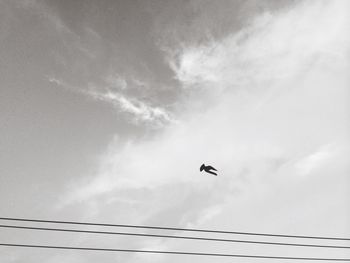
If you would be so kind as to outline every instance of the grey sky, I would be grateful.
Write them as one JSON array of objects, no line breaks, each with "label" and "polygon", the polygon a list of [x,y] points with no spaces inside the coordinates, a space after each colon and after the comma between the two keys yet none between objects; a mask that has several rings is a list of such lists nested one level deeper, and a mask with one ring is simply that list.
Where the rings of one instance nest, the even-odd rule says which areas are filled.
[{"label": "grey sky", "polygon": [[[350,236],[349,185],[349,68],[349,2],[340,0],[330,1],[198,1],[81,1],[0,0],[0,215],[22,217],[223,229],[241,231],[340,236]],[[230,244],[226,245],[173,240],[128,238],[50,233],[38,233],[0,229],[0,242],[8,242],[146,249],[183,250],[232,253],[302,256],[350,257],[349,252]],[[82,252],[71,252],[0,248],[0,263],[19,262],[116,262],[232,262],[226,259]],[[208,176],[198,171],[202,162],[211,164],[219,170],[219,177]]]}]

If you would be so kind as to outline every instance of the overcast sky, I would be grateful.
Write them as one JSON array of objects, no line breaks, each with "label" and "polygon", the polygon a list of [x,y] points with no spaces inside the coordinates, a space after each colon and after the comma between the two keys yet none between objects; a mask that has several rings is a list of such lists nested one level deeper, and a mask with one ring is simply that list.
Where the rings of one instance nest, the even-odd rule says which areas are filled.
[{"label": "overcast sky", "polygon": [[[95,0],[0,0],[0,216],[100,222],[121,224],[125,223],[300,235],[350,236],[350,33],[350,2],[345,0],[264,1],[196,0],[183,1],[143,0]],[[148,238],[99,236],[84,234],[40,233],[27,230],[0,229],[0,242],[70,246],[83,246],[286,256],[329,257],[350,257],[348,250],[292,248],[238,244],[228,244]],[[63,251],[0,247],[0,263],[21,262],[69,263],[94,262],[232,262],[232,259],[163,255],[126,254],[95,252]],[[218,171],[218,177],[198,172],[201,163],[212,164]],[[272,261],[239,259],[236,262],[268,262]]]}]

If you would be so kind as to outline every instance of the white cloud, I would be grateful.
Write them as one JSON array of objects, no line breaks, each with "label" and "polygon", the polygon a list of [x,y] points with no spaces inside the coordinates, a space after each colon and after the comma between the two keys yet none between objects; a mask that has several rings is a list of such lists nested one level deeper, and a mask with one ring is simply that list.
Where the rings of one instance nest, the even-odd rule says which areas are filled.
[{"label": "white cloud", "polygon": [[59,86],[64,86],[65,84],[60,80],[52,76],[50,76],[49,78],[48,76],[48,81],[51,83],[53,83]]},{"label": "white cloud", "polygon": [[[346,150],[340,145],[348,145],[349,139],[349,40],[347,19],[349,1],[307,1],[288,10],[275,14],[265,14],[255,20],[250,27],[217,42],[202,46],[185,48],[177,61],[172,61],[177,78],[186,87],[211,87],[209,94],[196,89],[203,105],[199,112],[187,107],[178,117],[179,123],[171,124],[150,140],[124,143],[112,142],[109,150],[101,159],[99,170],[92,180],[77,186],[75,191],[70,192],[67,203],[98,201],[100,212],[108,210],[106,202],[112,196],[140,201],[129,205],[122,214],[134,221],[159,224],[165,222],[169,225],[208,225],[224,213],[229,218],[244,226],[253,223],[260,226],[265,224],[275,230],[294,222],[289,217],[297,210],[302,222],[315,220],[310,213],[304,216],[292,204],[290,211],[285,211],[285,221],[271,223],[269,211],[273,214],[281,208],[280,200],[288,200],[293,204],[301,204],[295,188],[301,179],[310,190],[318,177],[301,177],[297,174],[317,173],[321,161],[324,170],[337,172],[331,175],[335,184],[344,184],[344,172],[349,168],[347,162],[334,162],[336,155],[346,159]],[[117,94],[109,92],[104,94],[95,94],[97,99],[119,104],[123,110],[131,113],[143,120],[168,119],[166,114]],[[199,172],[199,165],[204,162],[213,164],[219,171],[219,176],[215,177]],[[260,216],[243,220],[241,215],[256,213],[247,210],[260,204],[269,208]],[[327,180],[320,180],[318,189],[328,188]],[[332,145],[338,154],[333,155],[325,145]],[[115,202],[114,207],[123,208],[123,204]],[[269,200],[268,205],[259,203],[263,199]],[[242,208],[239,215],[235,214],[237,207]],[[320,172],[320,178],[331,176]],[[231,226],[232,222],[228,219],[225,226]],[[106,212],[113,219],[114,214]],[[234,209],[227,209],[231,205]]]},{"label": "white cloud", "polygon": [[[344,19],[347,2],[342,1],[328,2],[321,1],[302,4],[289,11],[274,15],[264,15],[256,19],[251,28],[228,37],[217,44],[215,49],[199,47],[196,51],[192,46],[181,55],[180,70],[187,78],[178,77],[188,86],[188,79],[206,85],[209,80],[214,82],[213,88],[218,87],[223,83],[237,83],[234,77],[246,76],[244,85],[237,87],[246,89],[248,84],[253,86],[238,93],[233,89],[217,94],[219,103],[212,105],[204,112],[199,113],[183,112],[181,124],[170,125],[166,130],[153,140],[141,143],[132,143],[122,148],[118,142],[105,157],[96,180],[106,181],[110,192],[113,185],[120,188],[133,186],[142,187],[153,187],[174,182],[187,182],[202,183],[203,176],[198,177],[196,165],[206,160],[218,165],[221,173],[233,176],[246,168],[255,173],[262,174],[253,167],[264,168],[266,162],[291,158],[301,153],[306,153],[326,143],[331,143],[347,131],[347,109],[346,102],[348,78],[344,73],[348,66],[343,63],[342,57],[321,51],[341,46],[337,51],[346,56],[348,55],[346,31],[347,27]],[[166,112],[159,108],[152,108],[139,101],[129,99],[115,92],[97,93],[89,92],[96,99],[116,104],[124,111],[129,112],[142,120],[170,119]],[[260,81],[267,82],[280,90],[257,110],[256,106],[269,92],[269,88],[261,87]],[[90,187],[100,193],[99,183],[94,180]],[[332,67],[336,72],[328,72],[328,58],[333,62]],[[215,72],[216,80],[206,77],[206,72]],[[316,14],[324,18],[321,22],[315,19]],[[193,62],[186,64],[187,56],[198,64]],[[212,179],[206,178],[207,184]],[[306,70],[306,64],[311,66]],[[229,177],[221,180],[231,180]]]},{"label": "white cloud", "polygon": [[326,165],[327,163],[327,159],[331,158],[333,154],[332,155],[332,150],[330,149],[330,145],[327,145],[322,147],[322,148],[300,160],[295,164],[297,171],[302,175],[307,175],[309,174],[315,169],[322,167],[322,165]]},{"label": "white cloud", "polygon": [[[313,62],[325,55],[337,60],[348,59],[349,36],[345,32],[349,31],[349,20],[347,15],[348,3],[344,1],[337,1],[333,3],[329,1],[305,1],[289,11],[273,14],[267,13],[255,19],[250,26],[243,29],[239,32],[229,36],[218,42],[214,41],[206,45],[190,47],[186,49],[178,56],[178,60],[169,62],[177,72],[177,78],[186,85],[200,84],[219,85],[231,88],[246,87],[254,81],[254,85],[263,88],[267,81],[275,79],[281,79],[307,71],[311,67]],[[343,57],[345,53],[347,58]]]},{"label": "white cloud", "polygon": [[[48,79],[49,82],[73,92],[79,93],[90,97],[95,100],[105,102],[111,104],[115,108],[122,112],[130,114],[132,121],[137,124],[141,122],[149,124],[153,127],[156,128],[162,127],[167,124],[176,122],[176,120],[171,116],[169,112],[164,109],[160,107],[155,107],[148,104],[136,98],[130,98],[118,91],[114,89],[109,88],[103,89],[107,91],[100,91],[95,86],[91,86],[86,90],[70,85],[64,82],[64,81],[52,76],[49,76]],[[126,82],[120,78],[116,79],[114,78],[109,80],[113,85],[121,85],[121,89],[126,89]]]},{"label": "white cloud", "polygon": [[[134,257],[136,262],[163,262],[165,256],[162,254],[136,254]],[[168,248],[165,244],[160,241],[149,241],[151,240],[144,242],[145,243],[143,247],[139,250],[149,250],[162,251],[166,251]]]},{"label": "white cloud", "polygon": [[129,113],[133,118],[136,122],[143,122],[150,123],[155,126],[162,126],[172,121],[172,120],[168,112],[162,108],[158,107],[153,107],[135,98],[128,98],[127,96],[115,91],[99,92],[91,90],[86,93],[95,99],[98,100],[110,103],[118,109],[123,112]]},{"label": "white cloud", "polygon": [[127,85],[128,87],[126,80],[120,76],[116,74],[115,75],[111,75],[107,76],[106,81],[109,84],[110,88],[119,89],[123,90],[127,89]]}]

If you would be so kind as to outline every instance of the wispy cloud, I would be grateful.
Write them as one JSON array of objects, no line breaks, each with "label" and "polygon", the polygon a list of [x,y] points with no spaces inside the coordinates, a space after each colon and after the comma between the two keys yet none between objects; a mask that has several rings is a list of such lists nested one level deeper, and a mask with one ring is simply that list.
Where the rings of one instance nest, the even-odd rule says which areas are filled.
[{"label": "wispy cloud", "polygon": [[327,165],[327,160],[332,158],[336,152],[336,149],[332,149],[331,145],[325,145],[321,147],[321,148],[301,159],[295,164],[295,166],[298,172],[302,175],[307,175],[311,173],[315,169],[322,167],[323,165]]},{"label": "wispy cloud", "polygon": [[150,123],[156,126],[161,126],[172,121],[172,119],[167,111],[159,107],[153,107],[135,98],[130,98],[117,92],[109,91],[104,93],[92,91],[86,92],[93,98],[97,100],[106,102],[110,103],[118,109],[123,112],[128,113],[132,116],[134,121],[139,122],[143,122]]},{"label": "wispy cloud", "polygon": [[110,87],[111,88],[124,90],[127,89],[128,86],[126,80],[120,76],[116,74],[112,75],[108,75],[106,78],[106,81],[107,83]]},{"label": "wispy cloud", "polygon": [[[283,163],[278,160],[292,160],[337,139],[337,133],[347,130],[343,121],[346,116],[344,96],[347,92],[345,86],[346,80],[339,78],[338,74],[329,73],[325,61],[331,59],[335,70],[344,70],[343,58],[324,51],[339,47],[338,51],[348,55],[346,30],[347,26],[344,22],[346,2],[315,2],[311,1],[281,13],[273,14],[264,14],[256,19],[249,28],[209,46],[189,47],[179,56],[178,67],[175,71],[178,78],[185,85],[212,85],[213,89],[225,86],[227,92],[216,94],[220,103],[210,106],[204,113],[186,111],[178,118],[183,121],[178,125],[171,125],[152,141],[120,147],[119,142],[111,146],[112,151],[102,158],[101,169],[94,180],[77,192],[77,199],[88,200],[98,195],[112,193],[120,189],[159,188],[178,183],[196,184],[199,188],[211,183],[212,179],[197,175],[197,165],[207,160],[216,164],[224,176],[219,183],[207,186],[211,189],[216,188],[225,196],[235,195],[240,190],[232,186],[245,184],[254,178],[259,181],[267,175],[276,173]],[[140,121],[168,121],[172,118],[161,108],[151,107],[140,101],[128,98],[116,92],[99,93],[90,91],[89,95],[98,100],[108,102],[133,115]],[[277,95],[270,98],[269,103],[256,110],[256,104],[270,91],[262,84],[268,84],[278,89]],[[337,90],[330,95],[330,83],[336,83]],[[237,93],[235,88],[229,89],[233,84],[243,92]],[[315,18],[316,13],[325,18],[320,21]],[[327,107],[337,101],[337,107]],[[222,202],[225,197],[213,198]],[[314,117],[320,115],[324,116],[322,120]],[[212,205],[202,208],[206,211]],[[331,129],[337,125],[337,130]]]},{"label": "wispy cloud", "polygon": [[[349,37],[343,32],[350,28],[346,26],[348,19],[343,10],[347,6],[345,2],[337,1],[337,4],[332,4],[326,1],[312,1],[302,3],[287,11],[274,14],[266,13],[254,19],[249,26],[244,28],[237,33],[232,34],[219,41],[214,40],[209,43],[198,46],[188,46],[175,59],[168,61],[176,73],[177,78],[187,86],[196,84],[221,85],[232,88],[250,85],[255,81],[254,85],[264,85],[272,79],[283,79],[298,74],[304,73],[312,68],[312,64],[320,58],[325,55],[337,60],[342,59],[343,54],[347,51],[349,44]],[[323,16],[322,20],[315,19]]]},{"label": "wispy cloud", "polygon": [[[171,60],[175,76],[184,87],[210,87],[210,94],[194,90],[204,103],[200,111],[192,110],[193,96],[187,103],[187,107],[177,116],[179,123],[169,125],[154,137],[148,140],[127,142],[113,141],[109,149],[100,159],[100,164],[95,176],[87,182],[75,183],[72,190],[63,198],[66,206],[81,203],[98,203],[98,212],[112,218],[117,217],[109,208],[119,208],[118,218],[125,216],[138,222],[163,223],[178,225],[210,225],[213,221],[226,223],[219,218],[223,213],[228,219],[225,226],[230,227],[234,222],[246,228],[250,222],[277,229],[290,221],[291,216],[298,209],[293,206],[283,215],[279,213],[282,199],[300,203],[302,198],[308,199],[307,191],[298,197],[290,186],[304,180],[305,185],[321,192],[328,187],[326,179],[315,185],[315,180],[329,176],[316,168],[318,163],[327,159],[327,171],[338,171],[332,178],[335,184],[342,184],[346,175],[346,154],[341,146],[349,142],[348,107],[349,64],[343,58],[349,58],[348,13],[349,1],[306,1],[280,13],[263,14],[254,20],[249,27],[220,40],[199,46],[185,46],[175,60]],[[144,121],[167,121],[171,119],[166,112],[114,91],[100,92],[89,91],[89,95],[98,100],[110,103]],[[268,202],[268,210],[284,218],[283,223],[271,223],[271,217],[268,211],[258,220],[252,216],[254,209],[241,209],[259,204],[265,198]],[[199,173],[198,168],[203,161],[214,164],[219,171],[219,177],[213,177]],[[125,207],[120,200],[138,200]],[[312,222],[313,218],[298,214],[306,222]],[[119,197],[113,204],[105,202],[112,197]],[[328,152],[324,145],[332,145],[332,153]],[[319,176],[298,176],[300,172]],[[343,159],[340,166],[338,158]]]},{"label": "wispy cloud", "polygon": [[120,86],[120,90],[126,89],[127,85],[125,81],[121,78],[113,78],[109,79],[111,87],[105,87],[102,91],[94,86],[91,86],[87,89],[83,89],[72,86],[57,78],[51,76],[48,77],[48,81],[58,86],[62,87],[71,91],[79,93],[94,99],[94,100],[103,102],[111,104],[115,108],[121,112],[127,113],[131,116],[130,120],[136,124],[140,123],[144,123],[149,124],[156,128],[164,127],[163,126],[176,120],[172,117],[171,117],[169,112],[164,109],[160,107],[155,107],[148,104],[136,98],[131,98],[123,94],[116,89]]},{"label": "wispy cloud", "polygon": [[51,27],[55,30],[60,33],[65,33],[69,34],[74,35],[74,34],[58,15],[53,12],[44,2],[35,0],[22,0],[20,1],[16,1],[14,2],[16,5],[21,7],[30,9],[36,12],[48,22]]}]

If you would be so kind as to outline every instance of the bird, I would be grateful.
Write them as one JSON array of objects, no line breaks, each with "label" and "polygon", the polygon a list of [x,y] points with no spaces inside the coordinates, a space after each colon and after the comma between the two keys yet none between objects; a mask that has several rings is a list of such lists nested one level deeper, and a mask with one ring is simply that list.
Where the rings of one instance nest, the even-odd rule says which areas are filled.
[{"label": "bird", "polygon": [[214,171],[212,170],[217,171],[215,168],[209,165],[205,166],[207,165],[203,164],[200,166],[200,172],[202,172],[204,170],[206,172],[214,175],[217,176],[217,173],[213,172]]}]

